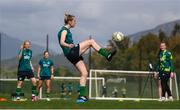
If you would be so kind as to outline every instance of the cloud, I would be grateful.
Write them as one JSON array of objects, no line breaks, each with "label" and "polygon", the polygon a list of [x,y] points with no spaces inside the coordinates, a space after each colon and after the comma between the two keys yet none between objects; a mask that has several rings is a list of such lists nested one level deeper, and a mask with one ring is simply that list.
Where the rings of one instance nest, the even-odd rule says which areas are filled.
[{"label": "cloud", "polygon": [[57,39],[57,34],[59,30],[63,25],[64,13],[71,13],[75,15],[77,19],[77,25],[75,29],[71,29],[75,38],[74,39],[76,43],[83,40],[88,38],[90,34],[100,43],[103,45],[106,45],[107,40],[111,38],[111,34],[116,31],[121,31],[127,35],[140,31],[152,28],[159,24],[165,23],[173,20],[180,19],[180,12],[179,14],[180,6],[180,0],[152,0],[150,1],[138,0],[85,0],[87,1],[81,0],[0,0],[0,30],[14,37],[21,39],[28,39],[37,44],[45,46],[43,45],[46,44],[41,42],[45,39],[46,34],[49,34],[51,42],[50,47],[56,51],[60,51],[59,46]]},{"label": "cloud", "polygon": [[77,12],[80,16],[81,17],[85,19],[96,19],[100,17],[101,17],[103,12],[102,3],[98,1],[94,1],[88,0],[90,1],[84,1],[80,2],[76,10],[76,14]]}]

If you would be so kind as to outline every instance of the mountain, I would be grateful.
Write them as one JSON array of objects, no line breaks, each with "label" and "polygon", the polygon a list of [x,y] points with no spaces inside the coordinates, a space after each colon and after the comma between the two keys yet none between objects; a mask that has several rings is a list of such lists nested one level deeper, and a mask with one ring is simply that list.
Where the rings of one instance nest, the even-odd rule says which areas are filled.
[{"label": "mountain", "polygon": [[[18,39],[13,38],[2,32],[0,32],[0,43],[1,43],[0,45],[1,49],[0,47],[1,51],[1,60],[13,58],[13,57],[17,56],[18,52],[20,47],[23,42],[24,41],[22,41]],[[43,53],[44,49],[44,47],[31,43],[31,48],[33,51],[33,55],[37,55]]]},{"label": "mountain", "polygon": [[[75,67],[65,58],[63,54],[59,54],[61,55],[50,55],[50,59],[53,61],[55,69],[56,68],[60,68],[62,67],[67,69],[74,74],[79,75]],[[9,70],[13,70],[17,71],[18,64],[18,60],[15,56],[14,58],[2,60],[1,63],[1,68],[4,69]],[[38,63],[39,61],[43,56],[42,54],[38,54],[40,55],[33,56],[32,59],[32,63],[34,67],[36,72],[37,72]],[[85,63],[88,64],[88,54],[84,54],[86,55],[83,55]]]},{"label": "mountain", "polygon": [[130,35],[127,36],[129,36],[131,40],[136,42],[137,41],[141,38],[141,36],[145,35],[149,33],[152,33],[158,35],[160,30],[163,30],[161,31],[166,32],[164,33],[168,36],[170,36],[174,28],[175,24],[180,24],[180,20],[176,20],[174,21],[173,21],[163,24],[156,26],[155,28],[143,31]]}]

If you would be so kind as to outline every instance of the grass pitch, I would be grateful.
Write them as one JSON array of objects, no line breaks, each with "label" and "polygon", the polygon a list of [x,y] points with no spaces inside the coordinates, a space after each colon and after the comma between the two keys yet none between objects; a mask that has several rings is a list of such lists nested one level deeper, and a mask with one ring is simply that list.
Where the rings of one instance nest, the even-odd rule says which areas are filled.
[{"label": "grass pitch", "polygon": [[36,102],[33,102],[29,100],[28,101],[20,102],[14,102],[10,100],[9,100],[5,102],[0,102],[0,109],[126,109],[124,108],[129,109],[134,108],[139,109],[143,108],[148,109],[155,109],[153,108],[160,109],[179,109],[180,107],[180,101],[168,102],[149,101],[142,101],[138,102],[132,101],[111,101],[89,100],[89,102],[85,103],[76,103],[76,100],[74,99],[70,100],[52,100],[48,102],[49,101],[44,100],[40,100]]}]

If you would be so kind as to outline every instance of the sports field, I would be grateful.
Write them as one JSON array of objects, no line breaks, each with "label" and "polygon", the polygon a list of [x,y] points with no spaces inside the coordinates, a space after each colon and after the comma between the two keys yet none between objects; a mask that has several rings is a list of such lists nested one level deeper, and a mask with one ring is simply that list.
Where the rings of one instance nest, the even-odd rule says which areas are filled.
[{"label": "sports field", "polygon": [[[52,100],[49,102],[44,100],[40,100],[36,102],[32,102],[30,99],[31,95],[31,87],[29,82],[24,82],[26,83],[24,87],[23,92],[25,92],[26,98],[28,98],[28,100],[23,102],[17,102],[11,101],[11,97],[10,96],[11,92],[13,92],[15,88],[14,88],[16,83],[14,82],[5,82],[7,83],[1,82],[1,86],[2,90],[1,89],[0,97],[8,98],[6,102],[0,102],[0,109],[25,109],[23,108],[30,109],[34,108],[41,109],[59,109],[57,108],[68,109],[92,109],[96,108],[99,109],[116,109],[120,108],[125,109],[123,108],[129,109],[133,108],[140,109],[138,108],[155,109],[153,108],[160,109],[170,109],[168,108],[176,109],[180,109],[180,101],[168,102],[149,101],[138,101],[140,102],[134,101],[111,101],[105,100],[107,101],[99,100],[89,100],[89,102],[85,103],[79,103],[81,104],[76,103],[76,99],[77,95],[75,91],[73,91],[73,95],[74,94],[71,98],[71,99],[66,100],[62,99],[56,100]],[[60,96],[58,83],[60,86],[60,82],[56,82],[56,84],[54,80],[52,92],[51,96],[55,98],[59,97]],[[132,94],[133,93],[128,91],[128,94]],[[149,88],[145,90],[150,90],[150,88]],[[146,93],[150,93],[146,91]],[[133,86],[130,87],[134,87],[134,84]],[[76,87],[75,84],[74,87]],[[137,92],[132,92],[135,93]]]},{"label": "sports field", "polygon": [[9,101],[4,102],[0,102],[0,109],[30,109],[34,108],[41,109],[55,109],[59,108],[68,109],[95,109],[93,108],[102,109],[113,109],[124,108],[129,109],[134,108],[138,109],[140,108],[155,109],[153,108],[160,109],[180,109],[180,101],[168,102],[149,101],[142,101],[138,102],[132,101],[106,101],[94,100],[90,100],[90,101],[86,103],[82,103],[78,104],[75,100],[53,100],[48,102],[44,100],[40,100],[36,102],[33,102],[29,100],[28,101],[20,102],[14,102],[9,100]]}]

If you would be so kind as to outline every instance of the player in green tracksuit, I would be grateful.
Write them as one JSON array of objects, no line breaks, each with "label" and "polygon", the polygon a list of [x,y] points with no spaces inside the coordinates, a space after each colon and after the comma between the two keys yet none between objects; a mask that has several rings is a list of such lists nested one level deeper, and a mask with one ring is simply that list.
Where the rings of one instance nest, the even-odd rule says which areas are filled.
[{"label": "player in green tracksuit", "polygon": [[23,45],[21,47],[18,57],[19,59],[18,72],[17,76],[18,74],[18,81],[16,91],[17,96],[17,100],[20,100],[20,95],[22,92],[22,90],[21,90],[24,80],[26,77],[31,80],[32,84],[32,101],[36,101],[37,99],[36,81],[35,77],[34,76],[34,69],[31,62],[32,54],[32,50],[30,48],[30,42],[28,41],[24,41]]},{"label": "player in green tracksuit", "polygon": [[89,39],[81,42],[79,44],[75,45],[73,41],[72,34],[70,31],[70,28],[76,27],[75,26],[76,23],[75,16],[69,14],[65,14],[65,16],[64,20],[65,26],[63,26],[60,30],[58,34],[58,37],[59,43],[63,51],[65,56],[77,69],[80,73],[81,74],[80,85],[80,95],[77,100],[77,102],[86,102],[87,100],[86,95],[85,97],[86,84],[88,73],[87,69],[83,60],[83,59],[82,55],[90,48],[92,47],[94,50],[103,56],[109,61],[111,61],[112,57],[115,55],[116,51],[115,49],[111,52],[107,52],[103,47],[102,49],[98,43],[93,39]]},{"label": "player in green tracksuit", "polygon": [[53,79],[54,75],[54,69],[52,60],[49,59],[49,53],[50,52],[46,51],[44,53],[44,58],[43,58],[39,61],[38,74],[39,82],[38,89],[38,93],[40,92],[40,88],[42,87],[44,81],[46,81],[46,93],[47,101],[50,101],[49,94],[50,94],[51,86],[51,79]]},{"label": "player in green tracksuit", "polygon": [[172,64],[173,57],[171,53],[171,51],[170,53],[167,49],[166,51],[166,45],[165,43],[161,43],[160,46],[160,51],[158,57],[158,62],[156,70],[157,71],[159,72],[159,79],[161,83],[162,91],[162,101],[166,100],[165,99],[165,93],[167,92],[169,100],[173,100],[171,91],[170,90],[168,83],[170,77],[173,77],[174,71],[173,62]]}]

